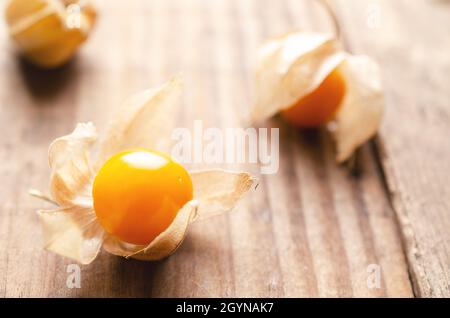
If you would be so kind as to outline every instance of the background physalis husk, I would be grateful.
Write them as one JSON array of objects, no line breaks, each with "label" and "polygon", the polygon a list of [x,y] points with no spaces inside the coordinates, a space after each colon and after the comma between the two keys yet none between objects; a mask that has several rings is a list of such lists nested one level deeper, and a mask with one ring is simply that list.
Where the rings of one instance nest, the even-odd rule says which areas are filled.
[{"label": "background physalis husk", "polygon": [[358,147],[372,137],[376,132],[380,123],[384,106],[383,94],[378,66],[368,57],[351,55],[343,51],[338,41],[332,37],[324,34],[305,32],[292,32],[272,39],[261,48],[256,67],[255,80],[255,104],[252,110],[252,121],[256,122],[272,116],[281,111],[290,107],[303,97],[315,90],[336,67],[344,77],[346,84],[346,93],[333,121],[327,125],[336,143],[336,158],[339,163],[347,160]]},{"label": "background physalis husk", "polygon": [[88,264],[94,260],[102,246],[107,251],[112,254],[144,260],[158,260],[168,256],[179,247],[187,233],[190,224],[196,220],[230,210],[235,206],[245,192],[249,190],[254,180],[249,174],[242,172],[232,172],[221,170],[210,170],[190,173],[194,189],[194,199],[186,204],[178,213],[171,225],[147,246],[136,245],[123,242],[105,232],[101,225],[97,222],[91,195],[92,182],[96,172],[110,155],[132,148],[141,147],[158,150],[167,150],[178,98],[181,92],[180,80],[176,78],[156,89],[142,92],[130,98],[111,124],[104,139],[99,143],[97,160],[92,163],[90,159],[91,148],[97,141],[96,129],[92,123],[80,123],[71,134],[56,139],[49,147],[49,162],[52,170],[50,187],[52,199],[60,206],[55,210],[38,211],[43,229],[44,241],[46,249],[75,260],[83,264]]},{"label": "background physalis husk", "polygon": [[96,16],[96,11],[89,0],[10,0],[6,7],[5,15],[9,30],[10,35],[15,41],[19,49],[31,62],[42,67],[52,68],[61,65],[71,58],[77,49],[87,38],[95,22]]}]

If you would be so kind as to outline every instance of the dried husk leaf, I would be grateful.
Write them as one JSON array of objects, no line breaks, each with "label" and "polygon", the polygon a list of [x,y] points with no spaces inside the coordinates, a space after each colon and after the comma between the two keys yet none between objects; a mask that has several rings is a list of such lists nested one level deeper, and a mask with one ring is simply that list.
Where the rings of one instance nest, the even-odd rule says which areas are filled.
[{"label": "dried husk leaf", "polygon": [[256,68],[255,79],[255,104],[252,110],[252,121],[257,122],[268,118],[293,105],[302,97],[311,92],[319,86],[330,72],[340,64],[345,56],[336,40],[330,36],[318,33],[302,32],[292,32],[273,39],[261,48]]},{"label": "dried husk leaf", "polygon": [[177,106],[182,89],[182,84],[179,77],[176,77],[161,86],[154,89],[141,92],[133,96],[127,100],[120,111],[114,118],[100,147],[100,151],[96,166],[98,168],[111,156],[121,151],[139,147],[144,148],[168,152],[171,143],[170,138],[170,133],[174,126],[175,115]]},{"label": "dried husk leaf", "polygon": [[242,197],[251,187],[254,184],[255,180],[252,176],[244,172],[237,172],[215,169],[216,170],[194,171],[190,172],[190,174],[194,188],[194,198],[199,201],[198,214],[198,220],[200,220],[229,211],[234,208],[234,207]]},{"label": "dried husk leaf", "polygon": [[328,125],[330,131],[336,142],[336,161],[342,162],[348,159],[358,147],[375,135],[381,122],[384,105],[384,97],[381,82],[381,78],[378,66],[373,60],[366,56],[353,56],[349,55],[339,67],[339,69],[346,81],[346,94],[333,122]]},{"label": "dried husk leaf", "polygon": [[71,134],[58,138],[52,142],[49,148],[49,163],[52,170],[51,174],[50,187],[51,194],[54,200],[62,206],[71,205],[76,198],[81,196],[90,197],[89,185],[92,175],[92,170],[90,164],[89,152],[92,145],[97,139],[96,129],[92,123],[79,123]]},{"label": "dried husk leaf", "polygon": [[102,245],[103,239],[105,232],[101,225],[97,222],[94,210],[89,206],[74,205],[51,210],[37,211],[42,225],[44,241],[44,247],[48,250],[58,254],[72,259],[82,264],[89,264],[95,259]]}]

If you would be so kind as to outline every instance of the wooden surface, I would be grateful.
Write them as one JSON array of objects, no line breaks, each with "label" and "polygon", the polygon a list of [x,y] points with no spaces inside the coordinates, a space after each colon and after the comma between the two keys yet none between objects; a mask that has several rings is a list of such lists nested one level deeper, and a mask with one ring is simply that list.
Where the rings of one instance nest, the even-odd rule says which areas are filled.
[{"label": "wooden surface", "polygon": [[[194,119],[202,119],[207,127],[238,127],[251,102],[250,85],[251,68],[258,46],[269,36],[299,27],[327,30],[330,26],[322,9],[310,1],[293,0],[151,1],[99,1],[99,23],[91,38],[74,61],[60,70],[45,73],[30,67],[13,56],[4,25],[0,24],[0,124],[3,132],[0,136],[0,297],[161,296],[277,297],[348,296],[377,297],[450,296],[450,107],[449,102],[450,46],[449,35],[450,7],[448,1],[406,1],[334,0],[346,44],[353,52],[369,54],[378,60],[382,68],[386,90],[387,110],[379,136],[360,151],[358,176],[333,162],[333,144],[323,132],[299,133],[276,118],[261,126],[280,127],[280,170],[276,175],[260,176],[260,185],[232,213],[195,224],[187,239],[177,253],[162,262],[148,263],[118,258],[103,252],[93,264],[82,267],[80,289],[66,288],[68,260],[42,250],[40,229],[35,211],[46,205],[27,195],[28,188],[48,189],[47,148],[51,140],[72,130],[77,121],[94,121],[101,131],[113,111],[128,95],[161,82],[181,71],[186,82],[182,113],[178,118],[180,127],[192,127]],[[368,268],[372,263],[381,268],[381,287],[372,289],[367,286]],[[258,166],[236,166],[258,175]]]}]

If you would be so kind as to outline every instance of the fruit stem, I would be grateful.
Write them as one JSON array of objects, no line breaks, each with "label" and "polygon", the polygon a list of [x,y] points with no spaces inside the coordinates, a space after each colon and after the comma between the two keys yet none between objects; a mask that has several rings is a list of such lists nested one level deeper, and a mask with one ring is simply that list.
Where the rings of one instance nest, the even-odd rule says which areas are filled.
[{"label": "fruit stem", "polygon": [[53,204],[57,206],[59,206],[59,204],[53,200],[48,196],[44,194],[40,191],[35,189],[31,189],[28,191],[30,195],[42,200],[46,201]]}]

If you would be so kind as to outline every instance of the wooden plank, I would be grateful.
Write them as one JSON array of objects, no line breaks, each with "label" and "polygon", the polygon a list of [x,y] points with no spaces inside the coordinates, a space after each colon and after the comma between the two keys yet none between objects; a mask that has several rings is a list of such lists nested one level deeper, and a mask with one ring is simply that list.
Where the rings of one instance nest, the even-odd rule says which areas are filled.
[{"label": "wooden plank", "polygon": [[[151,263],[120,259],[104,252],[90,265],[82,267],[82,289],[66,288],[67,266],[72,262],[42,250],[38,220],[33,212],[43,205],[27,195],[27,188],[47,189],[49,172],[46,155],[48,144],[54,138],[70,131],[76,122],[93,120],[102,130],[110,113],[131,93],[156,84],[181,71],[186,78],[186,93],[183,98],[183,110],[178,119],[180,125],[192,128],[194,120],[201,119],[206,127],[239,127],[251,101],[251,68],[259,45],[269,36],[297,27],[317,27],[326,21],[318,7],[297,1],[180,0],[128,1],[126,6],[118,0],[99,3],[100,19],[96,30],[75,61],[59,72],[43,73],[17,62],[9,50],[0,52],[0,80],[3,84],[0,91],[0,123],[9,133],[0,135],[0,175],[3,181],[0,196],[0,264],[0,296],[99,297],[121,296],[126,297],[255,296],[358,296],[369,297],[388,296],[411,297],[412,292],[395,217],[384,188],[382,175],[370,145],[362,149],[361,176],[354,176],[334,163],[331,140],[322,132],[304,134],[294,130],[278,119],[271,120],[261,126],[280,127],[280,171],[274,175],[259,175],[258,165],[226,166],[230,168],[247,169],[261,178],[258,189],[250,194],[234,212],[195,224],[183,246],[167,260]],[[369,288],[367,268],[372,264],[380,266],[381,288]],[[5,35],[1,39],[5,46],[8,42]]]},{"label": "wooden plank", "polygon": [[450,36],[449,32],[450,10],[443,2],[436,1],[426,2],[416,1],[413,6],[410,1],[350,1],[339,1],[340,20],[343,24],[346,38],[355,52],[367,53],[376,57],[382,65],[386,89],[387,110],[384,123],[377,144],[380,148],[380,157],[387,179],[391,198],[400,223],[415,291],[418,296],[449,297],[450,293],[450,179],[450,107],[449,76],[450,66],[448,55],[450,48]]}]

